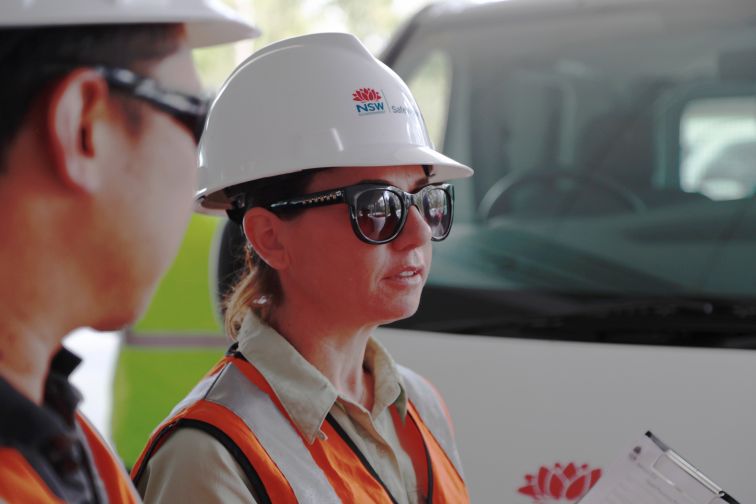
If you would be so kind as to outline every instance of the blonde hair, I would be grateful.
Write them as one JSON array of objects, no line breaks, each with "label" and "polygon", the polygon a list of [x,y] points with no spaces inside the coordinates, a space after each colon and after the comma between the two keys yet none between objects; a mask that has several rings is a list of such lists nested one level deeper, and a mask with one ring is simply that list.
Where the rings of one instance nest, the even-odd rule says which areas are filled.
[{"label": "blonde hair", "polygon": [[245,246],[245,272],[224,300],[224,321],[227,334],[232,340],[236,340],[246,313],[251,309],[256,316],[266,323],[270,323],[273,306],[279,302],[281,297],[281,288],[277,272],[258,257],[250,245]]}]

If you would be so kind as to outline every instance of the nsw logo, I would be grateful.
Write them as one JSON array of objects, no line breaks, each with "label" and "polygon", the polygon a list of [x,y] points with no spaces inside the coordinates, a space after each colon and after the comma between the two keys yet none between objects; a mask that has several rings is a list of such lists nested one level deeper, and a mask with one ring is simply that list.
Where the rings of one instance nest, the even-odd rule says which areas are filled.
[{"label": "nsw logo", "polygon": [[358,102],[355,106],[356,110],[359,115],[382,113],[386,113],[386,106],[380,93],[374,89],[365,87],[366,88],[360,88],[353,92],[352,97],[353,101]]}]

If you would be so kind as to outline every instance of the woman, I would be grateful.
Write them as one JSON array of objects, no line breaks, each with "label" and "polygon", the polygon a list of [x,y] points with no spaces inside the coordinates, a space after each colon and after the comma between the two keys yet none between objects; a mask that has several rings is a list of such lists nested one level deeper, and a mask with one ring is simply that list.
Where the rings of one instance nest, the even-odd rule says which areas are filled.
[{"label": "woman", "polygon": [[431,262],[431,241],[444,239],[452,227],[453,189],[442,181],[471,175],[472,170],[434,151],[415,101],[401,79],[372,56],[357,39],[347,34],[318,34],[281,41],[255,53],[232,74],[212,107],[200,151],[200,211],[225,212],[241,225],[249,243],[247,271],[225,303],[226,329],[237,343],[155,432],[132,474],[146,502],[396,502],[464,502],[468,500],[451,428],[441,397],[426,380],[396,364],[372,335],[377,326],[410,316],[416,311]]}]

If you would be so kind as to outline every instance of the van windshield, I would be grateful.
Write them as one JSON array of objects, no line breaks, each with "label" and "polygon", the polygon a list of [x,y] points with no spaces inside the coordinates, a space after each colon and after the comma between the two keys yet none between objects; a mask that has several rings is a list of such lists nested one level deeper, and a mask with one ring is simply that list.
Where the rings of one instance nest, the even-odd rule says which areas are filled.
[{"label": "van windshield", "polygon": [[536,325],[536,332],[549,333],[550,324],[568,334],[569,323],[583,324],[600,319],[616,319],[618,327],[639,326],[619,341],[642,342],[635,333],[663,332],[668,321],[677,339],[661,338],[662,343],[721,345],[722,333],[734,332],[724,345],[756,347],[756,170],[756,9],[743,3],[709,2],[709,9],[662,8],[654,3],[638,2],[642,7],[534,13],[502,8],[427,29],[419,26],[390,63],[411,84],[435,141],[447,154],[475,168],[472,179],[455,182],[457,199],[454,229],[446,242],[435,244],[432,273],[420,311],[406,326],[494,335]]}]

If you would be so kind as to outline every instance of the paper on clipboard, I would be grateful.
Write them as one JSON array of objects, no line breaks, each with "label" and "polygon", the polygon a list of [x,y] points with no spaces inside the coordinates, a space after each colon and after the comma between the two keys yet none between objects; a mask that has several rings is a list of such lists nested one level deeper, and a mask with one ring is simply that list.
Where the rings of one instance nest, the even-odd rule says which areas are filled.
[{"label": "paper on clipboard", "polygon": [[590,492],[580,500],[578,504],[739,504],[736,500],[730,496],[651,433],[647,432],[642,438],[608,468]]}]

